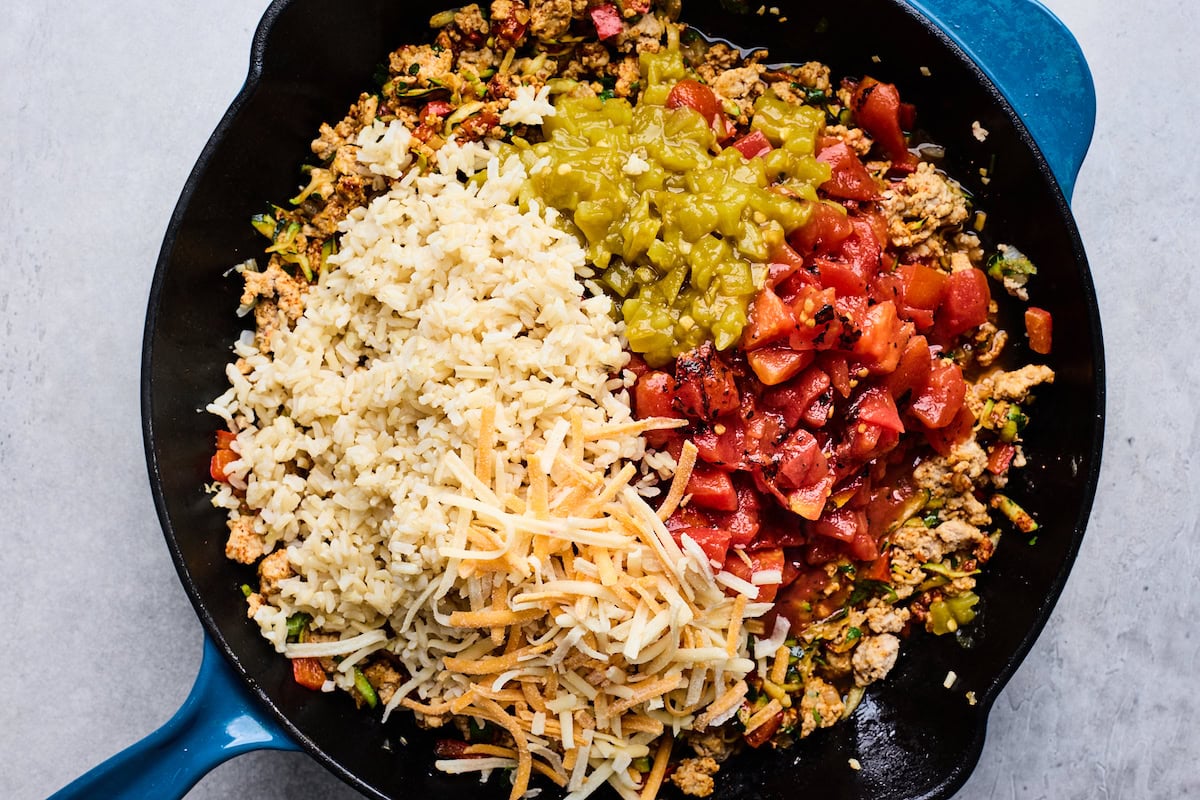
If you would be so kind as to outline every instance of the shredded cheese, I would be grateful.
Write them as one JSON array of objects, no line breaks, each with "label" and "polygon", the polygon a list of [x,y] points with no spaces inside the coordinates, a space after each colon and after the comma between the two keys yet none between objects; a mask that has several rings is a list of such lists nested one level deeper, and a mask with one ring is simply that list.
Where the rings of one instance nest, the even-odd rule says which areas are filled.
[{"label": "shredded cheese", "polygon": [[[513,746],[471,750],[477,758],[439,761],[448,771],[477,771],[481,761],[515,767],[511,800],[524,795],[533,770],[568,788],[570,798],[584,798],[608,781],[622,796],[652,798],[662,784],[674,732],[718,724],[734,715],[748,689],[744,679],[756,664],[741,655],[747,621],[769,610],[769,604],[747,602],[758,596],[758,587],[726,572],[715,574],[701,547],[686,537],[678,543],[663,522],[682,500],[698,453],[692,443],[684,445],[669,493],[655,512],[631,484],[638,472],[631,463],[600,472],[583,459],[583,443],[614,432],[609,429],[585,429],[579,417],[561,419],[539,452],[525,454],[525,468],[506,478],[513,466],[497,460],[495,411],[481,415],[479,440],[470,458],[447,458],[445,468],[460,488],[436,501],[456,511],[455,537],[446,555],[457,559],[454,577],[433,596],[453,602],[438,618],[450,627],[472,632],[457,651],[440,655],[441,680],[464,688],[452,698],[431,695],[428,675],[401,688],[418,696],[393,701],[430,716],[465,715],[493,722],[511,735]],[[659,419],[615,426],[623,432],[677,427],[680,421]],[[654,767],[644,776],[630,770],[631,760],[654,755]],[[340,655],[375,643],[331,643]],[[738,593],[729,597],[722,587],[731,585]]]}]

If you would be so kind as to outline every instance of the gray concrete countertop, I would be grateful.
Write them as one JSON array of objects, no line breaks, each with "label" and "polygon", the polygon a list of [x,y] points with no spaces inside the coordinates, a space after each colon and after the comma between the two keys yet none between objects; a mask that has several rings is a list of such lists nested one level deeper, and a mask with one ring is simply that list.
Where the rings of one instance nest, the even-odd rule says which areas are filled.
[{"label": "gray concrete countertop", "polygon": [[[0,28],[0,117],[5,123],[0,161],[0,313],[5,337],[0,359],[0,628],[8,678],[0,683],[0,797],[28,800],[45,796],[166,721],[185,697],[199,662],[202,633],[163,544],[147,484],[139,425],[139,357],[146,298],[163,231],[194,160],[244,78],[252,34],[265,1],[99,2],[16,0]],[[1097,137],[1078,184],[1075,209],[1095,274],[1105,327],[1109,376],[1108,429],[1102,478],[1090,529],[1064,596],[1036,646],[995,706],[983,755],[961,798],[1174,798],[1200,795],[1198,706],[1192,680],[1200,659],[1197,496],[1200,492],[1199,363],[1193,310],[1200,306],[1194,254],[1200,209],[1198,50],[1200,4],[1183,0],[1047,0],[1077,34],[1094,70],[1099,97]],[[356,797],[355,793],[302,754],[258,753],[231,761],[206,777],[188,797]]]}]

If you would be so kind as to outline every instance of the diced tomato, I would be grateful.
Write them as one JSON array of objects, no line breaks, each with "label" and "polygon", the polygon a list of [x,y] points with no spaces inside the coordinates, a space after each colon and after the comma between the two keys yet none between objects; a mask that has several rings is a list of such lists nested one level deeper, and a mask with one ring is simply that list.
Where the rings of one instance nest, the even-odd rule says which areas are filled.
[{"label": "diced tomato", "polygon": [[228,482],[228,477],[226,470],[229,464],[241,458],[238,454],[229,449],[221,448],[214,453],[210,460],[210,475],[213,480],[221,482]]},{"label": "diced tomato", "polygon": [[812,532],[816,535],[835,539],[849,543],[860,533],[865,533],[867,529],[866,516],[864,511],[845,508],[839,509],[827,509],[811,526]]},{"label": "diced tomato", "polygon": [[[682,418],[683,414],[675,408],[676,382],[670,374],[662,371],[647,371],[639,378],[634,388],[634,408],[638,419],[653,417]],[[665,443],[678,435],[676,431],[647,431],[645,435],[647,442],[653,446],[661,448]]]},{"label": "diced tomato", "polygon": [[758,491],[752,486],[740,482],[736,484],[737,508],[734,512],[717,512],[712,515],[717,526],[731,532],[731,546],[745,546],[752,541],[760,529],[760,500]]},{"label": "diced tomato", "polygon": [[739,409],[740,399],[733,374],[717,353],[711,342],[707,342],[699,347],[678,357],[676,363],[676,399],[680,411],[690,418],[712,422],[719,415]]},{"label": "diced tomato", "polygon": [[850,384],[849,366],[846,357],[839,355],[827,353],[822,356],[821,365],[829,374],[832,387],[844,398],[848,398],[853,388]]},{"label": "diced tomato", "polygon": [[[820,600],[825,597],[825,589],[831,580],[823,567],[814,568],[805,563],[788,558],[785,568],[785,584],[777,598],[774,613],[784,616],[790,623],[791,631],[801,631],[819,617],[820,611],[817,607]],[[818,540],[821,547],[829,545],[831,540]],[[830,560],[837,559],[836,552]]]},{"label": "diced tomato", "polygon": [[876,374],[885,374],[894,371],[900,360],[908,338],[897,315],[895,305],[891,300],[870,306],[859,322],[860,335],[853,347],[854,354],[860,357],[861,364]]},{"label": "diced tomato", "polygon": [[789,492],[787,499],[787,506],[791,511],[808,520],[815,520],[819,518],[831,493],[836,478],[831,474],[811,485]]},{"label": "diced tomato", "polygon": [[941,302],[947,279],[946,274],[936,269],[918,263],[899,266],[896,271],[901,278],[901,300],[905,305],[931,311],[936,310]]},{"label": "diced tomato", "polygon": [[890,556],[886,552],[857,571],[860,579],[877,581],[887,583],[891,582]]},{"label": "diced tomato", "polygon": [[828,258],[818,258],[814,261],[822,287],[835,289],[840,297],[865,294],[869,281],[880,272],[882,250],[871,226],[866,220],[855,218],[851,220],[852,232]]},{"label": "diced tomato", "polygon": [[759,726],[743,735],[744,740],[747,745],[752,748],[757,748],[768,742],[777,732],[781,726],[783,718],[783,712],[779,711],[773,715]]},{"label": "diced tomato", "polygon": [[[783,548],[775,547],[745,552],[750,565],[746,564],[742,557],[736,553],[727,558],[724,569],[742,580],[753,583],[753,575],[764,572],[777,572],[782,575],[785,561]],[[758,584],[758,595],[755,602],[773,602],[779,590],[779,584]]]},{"label": "diced tomato", "polygon": [[929,376],[924,386],[914,394],[911,406],[912,413],[929,429],[940,429],[950,424],[963,406],[966,390],[966,386],[959,365],[939,359],[931,368]]},{"label": "diced tomato", "polygon": [[798,252],[805,255],[834,252],[838,245],[849,236],[854,230],[844,209],[832,203],[814,203],[808,222],[789,235],[788,242]]},{"label": "diced tomato", "polygon": [[796,318],[792,309],[768,286],[764,286],[755,297],[750,309],[749,318],[742,337],[742,346],[747,352],[787,336],[796,329]]},{"label": "diced tomato", "polygon": [[664,522],[668,530],[674,531],[691,527],[714,527],[713,523],[708,514],[705,513],[690,505],[677,508],[675,512]]},{"label": "diced tomato", "polygon": [[818,367],[810,366],[797,377],[789,382],[766,390],[762,396],[763,405],[779,413],[789,429],[795,427],[808,409],[818,397],[830,389],[830,376]]},{"label": "diced tomato", "polygon": [[642,357],[635,353],[629,353],[629,360],[624,369],[633,372],[636,377],[640,378],[652,369],[649,366]]},{"label": "diced tomato", "polygon": [[677,530],[672,532],[677,542],[681,542],[683,536],[686,535],[693,539],[701,548],[711,561],[721,564],[725,563],[732,534],[726,530],[710,528],[691,527]]},{"label": "diced tomato", "polygon": [[987,464],[987,470],[996,475],[1002,475],[1007,472],[1010,467],[1015,455],[1015,446],[1009,443],[999,442],[992,447],[989,453]]},{"label": "diced tomato", "polygon": [[773,247],[769,253],[769,265],[767,285],[776,288],[793,276],[805,270],[804,258],[786,242],[781,242]]},{"label": "diced tomato", "polygon": [[898,410],[891,395],[885,387],[873,386],[863,392],[855,402],[852,413],[856,412],[858,421],[876,425],[899,434],[904,433],[904,427],[900,418]]},{"label": "diced tomato", "polygon": [[738,506],[737,496],[731,479],[728,474],[718,469],[706,468],[698,465],[692,471],[685,492],[692,496],[692,503],[705,508],[726,511],[735,511]]},{"label": "diced tomato", "polygon": [[963,333],[986,322],[990,297],[990,292],[986,274],[980,270],[972,268],[955,272],[948,276],[940,309],[937,315],[938,331],[949,340]]},{"label": "diced tomato", "polygon": [[766,137],[761,131],[756,130],[736,141],[731,146],[742,154],[744,158],[749,159],[765,155],[773,149],[772,145]]},{"label": "diced tomato", "polygon": [[598,38],[603,41],[617,36],[623,31],[623,25],[620,13],[611,2],[591,8],[588,12],[596,29]]},{"label": "diced tomato", "polygon": [[323,687],[326,680],[326,675],[320,664],[319,659],[314,657],[292,658],[293,675],[296,683],[310,690],[319,690]]},{"label": "diced tomato", "polygon": [[1024,314],[1024,319],[1030,347],[1033,352],[1043,355],[1047,355],[1051,352],[1052,340],[1052,317],[1050,312],[1037,307],[1029,307]]},{"label": "diced tomato", "polygon": [[843,331],[843,325],[837,313],[838,299],[835,290],[805,285],[800,287],[793,301],[793,309],[797,319],[797,327],[789,337],[788,344],[792,349],[801,350],[810,349],[827,350],[835,347]]},{"label": "diced tomato", "polygon": [[216,446],[218,450],[223,449],[230,449],[233,443],[236,439],[236,434],[223,429],[216,431]]},{"label": "diced tomato", "polygon": [[814,351],[797,351],[785,346],[773,346],[747,352],[747,360],[752,370],[764,386],[775,386],[788,380],[812,363],[815,357]]},{"label": "diced tomato", "polygon": [[485,756],[468,753],[469,743],[458,739],[438,739],[434,745],[434,753],[438,758],[451,759],[474,758],[480,758]]},{"label": "diced tomato", "polygon": [[976,419],[969,407],[964,404],[948,425],[943,428],[926,431],[926,439],[936,452],[942,455],[949,455],[955,446],[967,440],[972,434]]},{"label": "diced tomato", "polygon": [[867,170],[856,154],[846,143],[839,143],[821,150],[816,160],[830,165],[832,174],[830,179],[821,184],[819,188],[832,197],[861,201],[872,201],[880,199],[879,185]]},{"label": "diced tomato", "polygon": [[[691,438],[698,451],[698,458],[707,463],[726,470],[745,469],[750,466],[746,458],[745,429],[742,419],[735,415],[728,415],[718,420],[715,425],[706,427],[696,432]],[[717,433],[719,425],[721,432]]]},{"label": "diced tomato", "polygon": [[683,416],[672,406],[676,390],[675,379],[669,374],[662,371],[649,371],[642,375],[635,385],[634,394],[635,410],[638,418],[661,417],[679,418]]},{"label": "diced tomato", "polygon": [[856,561],[867,562],[875,560],[880,554],[878,544],[868,533],[864,531],[857,534],[846,546],[847,554]]},{"label": "diced tomato", "polygon": [[896,368],[883,379],[884,384],[896,400],[926,384],[931,370],[932,358],[928,342],[924,336],[913,336],[907,342]]},{"label": "diced tomato", "polygon": [[778,465],[776,479],[783,489],[795,489],[811,485],[825,477],[828,473],[827,461],[814,436],[804,429],[796,429],[778,448]]},{"label": "diced tomato", "polygon": [[713,90],[707,86],[693,79],[684,79],[675,84],[667,96],[666,107],[671,108],[687,107],[693,109],[711,123],[716,119],[721,110],[721,106]]},{"label": "diced tomato", "polygon": [[919,159],[909,151],[901,123],[902,112],[899,92],[894,85],[881,82],[866,76],[859,84],[852,95],[851,105],[856,122],[869,133],[891,161],[893,171],[906,173],[914,171]]}]

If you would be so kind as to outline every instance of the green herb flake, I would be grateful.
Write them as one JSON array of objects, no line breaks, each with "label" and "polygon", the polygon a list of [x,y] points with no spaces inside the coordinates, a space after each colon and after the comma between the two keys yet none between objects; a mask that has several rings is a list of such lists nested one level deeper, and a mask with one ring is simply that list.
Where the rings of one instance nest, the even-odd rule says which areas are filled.
[{"label": "green herb flake", "polygon": [[420,70],[420,65],[417,63],[413,63],[408,67],[407,74],[410,76],[415,76],[419,74]]},{"label": "green herb flake", "polygon": [[849,642],[859,640],[862,636],[862,631],[857,627],[851,626],[846,633],[846,641]]}]

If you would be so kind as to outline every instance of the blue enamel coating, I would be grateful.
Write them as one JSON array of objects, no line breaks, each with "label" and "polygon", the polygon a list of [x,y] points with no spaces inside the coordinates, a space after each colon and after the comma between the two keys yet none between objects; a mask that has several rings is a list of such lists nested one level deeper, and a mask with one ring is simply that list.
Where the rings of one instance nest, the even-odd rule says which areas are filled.
[{"label": "blue enamel coating", "polygon": [[1096,97],[1091,72],[1076,39],[1059,19],[1037,0],[904,0],[935,23],[970,56],[1011,103],[1042,152],[1068,201],[1092,138],[1096,116]]},{"label": "blue enamel coating", "polygon": [[201,669],[191,692],[179,711],[157,731],[96,767],[52,796],[50,800],[168,800],[182,797],[209,771],[232,757],[257,749],[298,750],[298,746],[257,708],[239,676],[235,674],[218,650],[206,636]]}]

